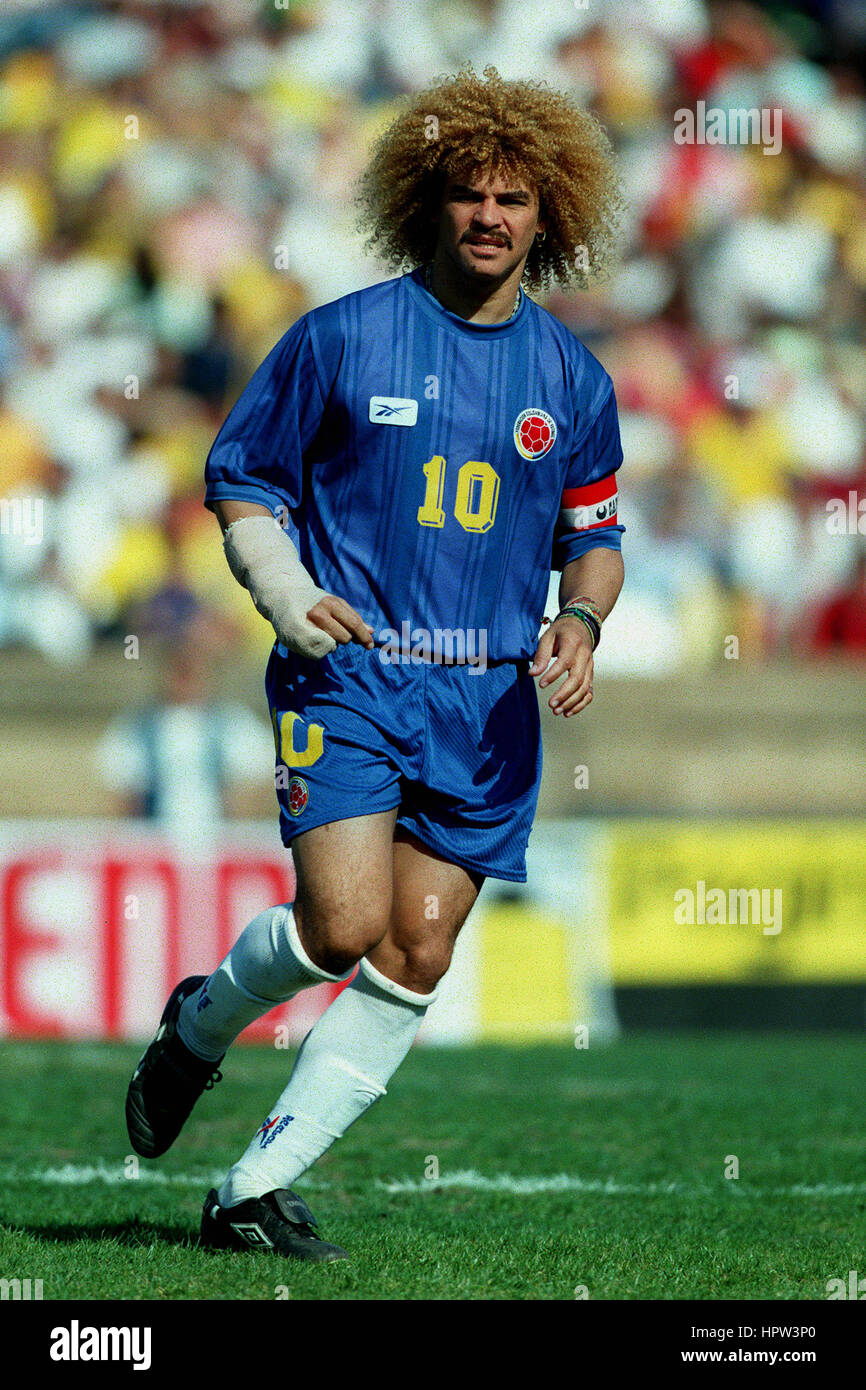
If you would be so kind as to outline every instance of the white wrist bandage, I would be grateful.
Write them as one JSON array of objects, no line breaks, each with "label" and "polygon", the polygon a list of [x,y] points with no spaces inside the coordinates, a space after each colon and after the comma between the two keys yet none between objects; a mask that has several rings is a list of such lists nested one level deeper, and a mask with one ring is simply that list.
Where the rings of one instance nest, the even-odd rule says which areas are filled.
[{"label": "white wrist bandage", "polygon": [[239,583],[249,591],[256,609],[272,624],[279,641],[292,651],[304,656],[319,659],[336,648],[335,639],[309,621],[306,615],[327,593],[318,587],[302,564],[295,546],[274,518],[258,515],[239,518],[230,524],[224,535],[224,548],[229,567]]}]

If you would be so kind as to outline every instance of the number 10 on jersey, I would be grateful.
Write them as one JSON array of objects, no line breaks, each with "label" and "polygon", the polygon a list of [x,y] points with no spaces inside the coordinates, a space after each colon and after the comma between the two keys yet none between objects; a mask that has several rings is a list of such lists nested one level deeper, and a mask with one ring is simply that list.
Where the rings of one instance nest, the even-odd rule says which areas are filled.
[{"label": "number 10 on jersey", "polygon": [[[473,533],[484,533],[491,528],[495,520],[500,480],[499,476],[487,461],[467,461],[458,469],[454,516],[464,530]],[[419,525],[442,528],[446,514],[442,507],[447,460],[442,456],[435,456],[422,466],[426,484],[424,499],[416,514]]]}]

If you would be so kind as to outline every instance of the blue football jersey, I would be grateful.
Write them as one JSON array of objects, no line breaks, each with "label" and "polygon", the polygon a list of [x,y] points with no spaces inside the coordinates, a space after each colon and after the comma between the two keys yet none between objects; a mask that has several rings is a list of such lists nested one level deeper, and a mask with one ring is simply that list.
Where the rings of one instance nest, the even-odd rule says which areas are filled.
[{"label": "blue football jersey", "polygon": [[344,599],[373,627],[376,640],[385,632],[485,632],[488,659],[516,660],[534,655],[551,573],[595,546],[620,549],[616,472],[623,458],[612,381],[596,358],[567,328],[523,293],[513,319],[492,325],[468,322],[444,308],[426,289],[421,268],[317,308],[298,319],[265,359],[225,421],[207,459],[206,505],[232,498],[264,504],[283,522],[319,587]]}]

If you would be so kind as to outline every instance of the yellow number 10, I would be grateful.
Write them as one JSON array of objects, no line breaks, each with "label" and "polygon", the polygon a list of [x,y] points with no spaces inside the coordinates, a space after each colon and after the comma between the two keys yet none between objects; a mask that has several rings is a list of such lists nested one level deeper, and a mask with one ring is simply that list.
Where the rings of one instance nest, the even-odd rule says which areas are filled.
[{"label": "yellow number 10", "polygon": [[[454,516],[464,530],[473,533],[484,533],[492,527],[496,512],[500,480],[499,476],[489,463],[482,461],[466,461],[458,471]],[[442,508],[446,463],[444,456],[435,456],[422,466],[426,481],[424,500],[417,513],[418,523],[424,526],[443,527],[446,515]]]}]

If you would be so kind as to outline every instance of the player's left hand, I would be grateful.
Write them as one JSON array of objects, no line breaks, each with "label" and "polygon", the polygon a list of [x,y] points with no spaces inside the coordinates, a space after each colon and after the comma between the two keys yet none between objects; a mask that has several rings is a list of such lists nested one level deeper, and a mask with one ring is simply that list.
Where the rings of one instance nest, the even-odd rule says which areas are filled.
[{"label": "player's left hand", "polygon": [[564,714],[569,717],[577,713],[591,702],[593,697],[593,660],[592,641],[587,627],[578,617],[566,616],[553,621],[540,638],[530,672],[534,676],[542,675],[538,685],[542,689],[566,674],[566,679],[552,695],[548,703],[554,714]]}]

